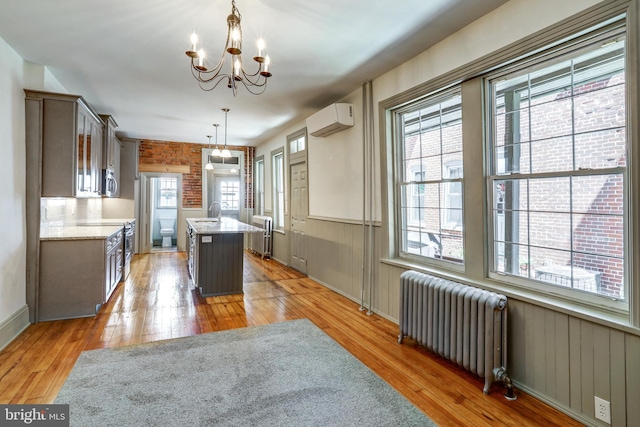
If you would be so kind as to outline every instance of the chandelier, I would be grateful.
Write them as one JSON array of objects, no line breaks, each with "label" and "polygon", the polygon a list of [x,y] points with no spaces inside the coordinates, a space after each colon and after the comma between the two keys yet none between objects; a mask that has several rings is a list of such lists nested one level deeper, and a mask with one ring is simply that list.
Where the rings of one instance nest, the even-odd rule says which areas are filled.
[{"label": "chandelier", "polygon": [[[191,37],[191,50],[186,51],[186,55],[191,58],[191,69],[193,75],[199,83],[201,89],[208,91],[215,89],[223,80],[227,83],[227,87],[232,89],[234,97],[236,96],[239,83],[243,84],[249,92],[255,95],[260,95],[265,91],[268,78],[272,76],[269,70],[270,60],[269,55],[263,56],[265,45],[263,38],[258,40],[258,54],[252,59],[258,63],[257,71],[249,73],[244,69],[242,57],[242,39],[241,16],[235,4],[235,0],[232,0],[232,12],[227,18],[227,37],[225,47],[216,66],[210,69],[205,66],[205,49],[198,49],[198,37],[194,31]],[[222,73],[226,57],[226,53],[231,54],[231,70],[227,73]]]}]

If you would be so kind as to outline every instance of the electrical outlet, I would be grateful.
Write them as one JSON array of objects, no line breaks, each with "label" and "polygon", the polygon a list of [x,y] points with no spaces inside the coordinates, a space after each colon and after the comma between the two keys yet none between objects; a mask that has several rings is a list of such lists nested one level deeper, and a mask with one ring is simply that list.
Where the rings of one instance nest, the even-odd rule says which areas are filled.
[{"label": "electrical outlet", "polygon": [[598,397],[594,395],[595,409],[595,418],[604,422],[608,424],[611,424],[610,402],[609,402]]}]

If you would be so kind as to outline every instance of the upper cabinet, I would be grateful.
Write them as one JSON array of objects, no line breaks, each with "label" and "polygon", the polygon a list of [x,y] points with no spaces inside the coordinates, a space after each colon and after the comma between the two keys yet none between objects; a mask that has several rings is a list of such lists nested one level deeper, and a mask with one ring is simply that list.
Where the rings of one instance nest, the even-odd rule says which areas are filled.
[{"label": "upper cabinet", "polygon": [[101,119],[81,96],[26,90],[26,130],[27,148],[33,160],[37,160],[41,167],[40,185],[42,197],[99,197],[102,193],[102,178],[103,134],[104,124]]},{"label": "upper cabinet", "polygon": [[120,168],[122,144],[116,135],[115,131],[117,124],[112,116],[108,115],[100,115],[101,119],[104,121],[105,125],[103,145],[102,165],[103,179],[102,187],[103,195],[110,197],[120,197],[120,177],[121,173]]}]

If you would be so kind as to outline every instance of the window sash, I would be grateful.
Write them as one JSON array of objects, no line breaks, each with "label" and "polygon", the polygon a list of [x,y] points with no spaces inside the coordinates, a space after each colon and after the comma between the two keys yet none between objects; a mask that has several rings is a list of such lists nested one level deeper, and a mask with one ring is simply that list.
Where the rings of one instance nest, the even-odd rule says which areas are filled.
[{"label": "window sash", "polygon": [[274,228],[280,230],[284,230],[284,215],[285,211],[284,206],[284,156],[282,152],[273,155],[273,170],[274,178],[273,176],[274,188]]},{"label": "window sash", "polygon": [[256,160],[256,189],[255,212],[256,215],[264,215],[264,186],[265,182],[264,169],[264,159]]},{"label": "window sash", "polygon": [[[434,263],[455,269],[463,263],[462,174],[450,179],[447,165],[454,164],[462,173],[462,136],[461,98],[459,87],[445,93],[411,104],[396,111],[395,118],[398,129],[397,160],[400,173],[397,179],[398,207],[396,226],[399,256],[427,263]],[[449,190],[460,188],[458,196]]]},{"label": "window sash", "polygon": [[[526,69],[487,77],[489,141],[487,154],[490,167],[487,186],[489,231],[488,248],[490,277],[510,276],[511,283],[539,290],[550,289],[559,294],[589,302],[603,303],[604,299],[627,302],[629,293],[627,274],[627,226],[626,111],[624,99],[627,93],[625,60],[626,48],[620,28],[600,37],[597,44],[585,45],[571,52],[561,52],[556,59],[542,61]],[[615,115],[605,116],[604,108],[617,110]],[[622,101],[618,108],[615,103],[622,93]]]}]

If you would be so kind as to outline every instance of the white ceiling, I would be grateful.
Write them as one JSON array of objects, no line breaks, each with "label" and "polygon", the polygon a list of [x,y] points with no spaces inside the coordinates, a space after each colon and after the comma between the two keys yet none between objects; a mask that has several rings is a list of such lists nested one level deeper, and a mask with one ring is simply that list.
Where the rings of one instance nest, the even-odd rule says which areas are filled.
[{"label": "white ceiling", "polygon": [[[1,0],[0,5],[0,35],[23,59],[46,66],[70,93],[81,95],[101,114],[112,114],[118,123],[118,134],[124,137],[205,143],[207,134],[214,134],[213,123],[224,123],[223,107],[231,108],[228,117],[228,144],[233,145],[256,145],[270,137],[278,126],[303,119],[319,109],[358,89],[363,81],[376,78],[502,4],[508,0],[260,0],[235,0],[242,17],[244,63],[256,53],[255,41],[261,36],[266,40],[273,75],[264,94],[255,97],[240,87],[236,98],[223,83],[212,92],[202,91],[191,74],[189,58],[185,55],[192,31],[196,30],[210,59],[217,61],[226,36],[226,16],[231,12],[231,0],[109,0],[102,2],[83,0]],[[223,142],[224,129],[219,127],[219,141]]]}]

